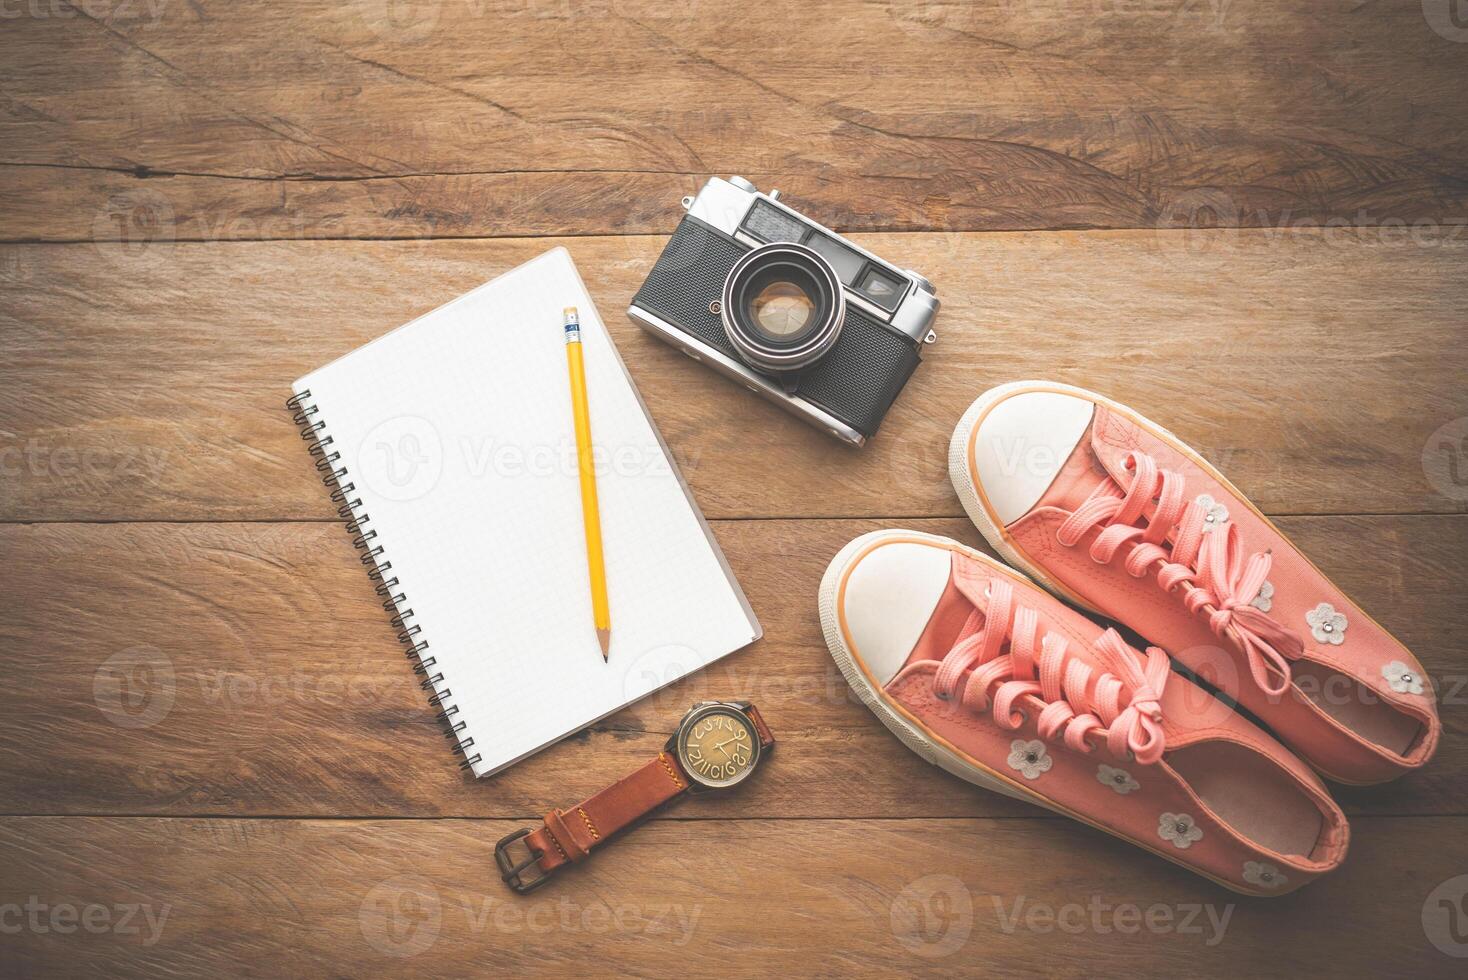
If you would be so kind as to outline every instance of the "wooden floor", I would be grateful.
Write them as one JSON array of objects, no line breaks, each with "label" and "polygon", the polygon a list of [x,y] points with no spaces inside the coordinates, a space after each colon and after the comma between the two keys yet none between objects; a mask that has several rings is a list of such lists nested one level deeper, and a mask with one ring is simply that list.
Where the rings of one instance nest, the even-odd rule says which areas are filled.
[{"label": "wooden floor", "polygon": [[[0,974],[9,975],[864,975],[1461,975],[1468,919],[1468,515],[1468,31],[1447,0],[1031,0],[759,4],[648,0],[16,0],[0,13]],[[1431,767],[1390,786],[1338,790],[1353,825],[1352,855],[1336,875],[1277,901],[1246,900],[1093,831],[977,789],[922,764],[849,695],[820,638],[813,595],[827,559],[854,534],[905,525],[979,543],[944,475],[947,434],[967,403],[987,386],[1030,376],[1082,384],[1137,407],[1207,453],[1340,584],[1417,652],[1438,683],[1446,735]],[[557,243],[567,245],[767,631],[765,640],[488,782],[458,771],[282,405],[293,378]],[[945,304],[936,343],[871,447],[854,454],[676,355],[618,318],[680,215],[676,202],[712,175],[740,173],[936,283]],[[492,843],[553,805],[576,801],[655,752],[689,702],[741,695],[758,701],[783,744],[765,772],[739,794],[687,800],[531,899],[513,898],[492,872]]]}]

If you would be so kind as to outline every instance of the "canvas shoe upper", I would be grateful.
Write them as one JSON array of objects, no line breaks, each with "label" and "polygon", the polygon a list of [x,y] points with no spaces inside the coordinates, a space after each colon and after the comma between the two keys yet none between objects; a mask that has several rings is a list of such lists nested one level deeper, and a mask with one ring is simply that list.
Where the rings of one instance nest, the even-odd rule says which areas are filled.
[{"label": "canvas shoe upper", "polygon": [[1171,670],[1167,654],[1155,648],[1140,652],[1015,572],[957,542],[917,532],[894,530],[866,534],[847,545],[830,564],[820,588],[820,615],[830,653],[857,694],[901,740],[925,759],[977,785],[1054,810],[1114,834],[1240,892],[1281,895],[1338,866],[1346,852],[1349,828],[1314,772],[1238,712]]}]

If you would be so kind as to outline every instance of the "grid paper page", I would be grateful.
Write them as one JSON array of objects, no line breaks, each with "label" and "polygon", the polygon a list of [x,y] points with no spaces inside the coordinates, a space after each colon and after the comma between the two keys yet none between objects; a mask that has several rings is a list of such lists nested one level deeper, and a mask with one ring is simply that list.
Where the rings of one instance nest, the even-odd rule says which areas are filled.
[{"label": "grid paper page", "polygon": [[[333,450],[340,452],[367,524],[401,586],[437,673],[464,723],[475,775],[490,774],[757,639],[761,629],[665,451],[565,248],[557,248],[299,380],[294,390],[309,390]],[[593,627],[562,315],[567,305],[580,311],[612,625],[610,661],[604,664]]]}]

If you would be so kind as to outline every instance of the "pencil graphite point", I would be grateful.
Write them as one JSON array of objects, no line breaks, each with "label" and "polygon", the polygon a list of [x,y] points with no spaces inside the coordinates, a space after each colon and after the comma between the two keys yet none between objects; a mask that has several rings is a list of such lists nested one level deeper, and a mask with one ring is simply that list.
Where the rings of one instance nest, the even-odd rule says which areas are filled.
[{"label": "pencil graphite point", "polygon": [[609,628],[598,628],[596,631],[605,662],[609,661],[609,655],[610,637],[611,633]]}]

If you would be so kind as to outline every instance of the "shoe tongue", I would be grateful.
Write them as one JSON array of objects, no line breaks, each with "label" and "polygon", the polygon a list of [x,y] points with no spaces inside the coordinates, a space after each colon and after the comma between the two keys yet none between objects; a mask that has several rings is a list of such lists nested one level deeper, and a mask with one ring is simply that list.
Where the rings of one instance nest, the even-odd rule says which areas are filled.
[{"label": "shoe tongue", "polygon": [[1101,485],[1112,481],[1111,475],[1095,451],[1092,438],[1092,428],[1088,427],[1084,435],[1038,502],[1036,508],[1051,507],[1073,513]]},{"label": "shoe tongue", "polygon": [[955,550],[952,554],[952,584],[970,606],[977,609],[982,613],[987,614],[987,599],[992,573],[976,559]]}]

